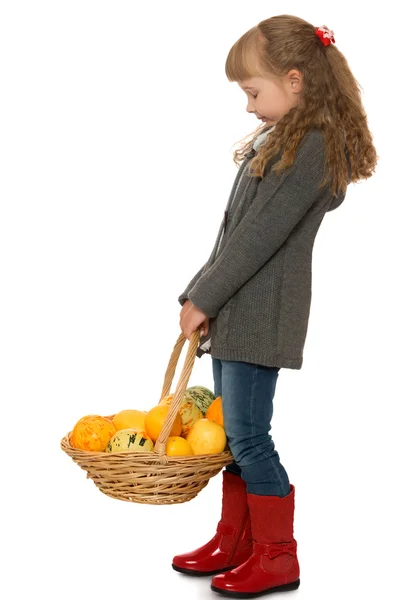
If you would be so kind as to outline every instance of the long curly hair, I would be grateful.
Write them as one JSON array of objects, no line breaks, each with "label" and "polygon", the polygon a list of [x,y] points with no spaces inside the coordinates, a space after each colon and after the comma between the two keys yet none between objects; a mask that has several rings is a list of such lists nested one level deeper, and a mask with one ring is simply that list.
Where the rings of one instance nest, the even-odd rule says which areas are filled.
[{"label": "long curly hair", "polygon": [[[283,150],[282,159],[273,165],[272,170],[279,173],[294,163],[296,148],[307,131],[315,127],[323,131],[326,144],[326,155],[325,178],[321,186],[331,184],[332,194],[336,197],[340,190],[345,193],[348,183],[371,177],[376,167],[378,157],[367,122],[367,116],[362,104],[360,86],[352,73],[345,57],[334,44],[324,46],[315,32],[315,26],[298,17],[290,15],[278,15],[262,21],[242,35],[231,48],[226,59],[225,72],[229,81],[241,82],[251,77],[270,76],[279,80],[293,68],[298,69],[303,77],[303,87],[298,105],[292,108],[278,122],[249,164],[251,175],[262,177],[267,164]],[[241,147],[234,151],[234,161],[238,166],[251,149],[255,137],[270,127],[264,124],[253,132],[251,139],[243,138]]]}]

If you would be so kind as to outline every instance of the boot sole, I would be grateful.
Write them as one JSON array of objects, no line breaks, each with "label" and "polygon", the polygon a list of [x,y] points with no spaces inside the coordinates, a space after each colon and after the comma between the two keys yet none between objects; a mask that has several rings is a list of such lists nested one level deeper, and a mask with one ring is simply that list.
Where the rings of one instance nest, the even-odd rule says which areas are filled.
[{"label": "boot sole", "polygon": [[228,597],[237,598],[254,598],[263,595],[276,592],[281,592],[295,590],[299,587],[300,583],[300,579],[296,580],[296,581],[286,584],[280,586],[276,586],[259,592],[238,592],[223,590],[215,586],[211,585],[212,590]]},{"label": "boot sole", "polygon": [[237,567],[239,565],[227,567],[220,569],[212,571],[198,571],[187,569],[180,567],[177,566],[172,563],[172,568],[176,571],[185,574],[198,577],[215,575],[223,572],[231,570]]}]

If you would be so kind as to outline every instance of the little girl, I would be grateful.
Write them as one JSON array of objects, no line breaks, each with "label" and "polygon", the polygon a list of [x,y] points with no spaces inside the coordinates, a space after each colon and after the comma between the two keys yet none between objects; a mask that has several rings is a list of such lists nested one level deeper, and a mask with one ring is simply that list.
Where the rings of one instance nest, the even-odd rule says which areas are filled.
[{"label": "little girl", "polygon": [[180,326],[188,340],[196,329],[202,328],[198,354],[211,353],[216,396],[222,396],[225,431],[234,460],[223,472],[222,512],[215,536],[208,543],[194,551],[173,557],[173,569],[195,575],[213,574],[211,589],[232,597],[253,597],[271,592],[297,589],[300,583],[296,541],[293,536],[294,489],[281,462],[270,434],[275,389],[280,368],[301,369],[311,301],[311,272],[313,244],[323,217],[343,202],[348,184],[371,177],[376,167],[377,157],[357,83],[344,56],[336,47],[333,31],[324,26],[318,28],[295,16],[281,15],[264,20],[241,36],[231,49],[226,60],[226,76],[237,83],[247,96],[247,110],[265,123],[234,155],[235,162],[242,160],[211,256],[178,298],[181,305]]}]

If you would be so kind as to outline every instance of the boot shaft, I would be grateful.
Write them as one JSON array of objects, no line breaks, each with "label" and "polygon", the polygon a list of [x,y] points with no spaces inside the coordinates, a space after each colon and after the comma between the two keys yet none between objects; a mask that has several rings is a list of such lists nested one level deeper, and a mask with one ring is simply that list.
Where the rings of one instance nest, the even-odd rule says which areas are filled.
[{"label": "boot shaft", "polygon": [[293,539],[294,530],[293,525],[295,502],[294,498],[295,492],[295,487],[291,484],[289,494],[283,498],[279,496],[266,496],[251,494],[247,494],[247,500],[250,513],[252,533],[254,542],[260,544],[291,542]]},{"label": "boot shaft", "polygon": [[246,483],[240,476],[224,470],[222,474],[223,478],[222,487],[222,500],[221,521],[225,524],[229,526],[237,527],[239,522],[244,518],[248,510]]}]

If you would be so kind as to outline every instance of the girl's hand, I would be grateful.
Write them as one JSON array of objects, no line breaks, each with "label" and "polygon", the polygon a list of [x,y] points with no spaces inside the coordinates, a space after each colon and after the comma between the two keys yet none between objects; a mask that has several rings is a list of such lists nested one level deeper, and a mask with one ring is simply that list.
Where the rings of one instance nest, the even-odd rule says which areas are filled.
[{"label": "girl's hand", "polygon": [[205,335],[208,333],[209,323],[209,317],[198,308],[188,299],[183,306],[180,315],[180,326],[182,331],[187,339],[190,340],[192,333],[198,329],[201,324],[202,326],[201,335]]}]

